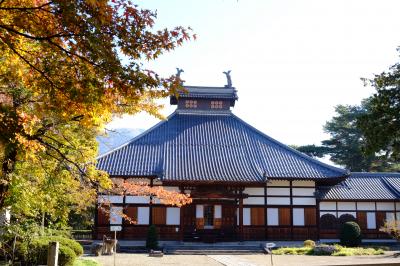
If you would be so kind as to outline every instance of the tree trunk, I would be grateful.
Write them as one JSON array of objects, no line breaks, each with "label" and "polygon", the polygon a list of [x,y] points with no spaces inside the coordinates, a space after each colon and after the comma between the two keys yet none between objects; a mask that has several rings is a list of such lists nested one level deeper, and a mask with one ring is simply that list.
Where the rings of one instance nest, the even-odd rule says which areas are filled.
[{"label": "tree trunk", "polygon": [[0,186],[0,211],[4,209],[6,207],[5,204],[5,200],[9,193],[9,185],[11,181],[10,176],[14,169],[17,157],[17,150],[15,146],[8,151],[6,151],[6,153],[4,157],[2,162]]}]

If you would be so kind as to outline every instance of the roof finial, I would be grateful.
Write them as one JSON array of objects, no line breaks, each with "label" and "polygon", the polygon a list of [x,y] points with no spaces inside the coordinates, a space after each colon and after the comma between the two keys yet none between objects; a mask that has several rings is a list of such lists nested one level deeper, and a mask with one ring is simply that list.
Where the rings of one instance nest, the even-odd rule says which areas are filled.
[{"label": "roof finial", "polygon": [[176,76],[179,78],[180,78],[181,73],[185,71],[184,70],[179,68],[176,68],[177,72]]},{"label": "roof finial", "polygon": [[182,86],[183,82],[180,77],[181,73],[185,71],[184,70],[179,68],[176,68],[177,72],[176,77],[177,75],[177,78],[181,80],[181,84]]},{"label": "roof finial", "polygon": [[227,70],[229,71],[222,72],[226,75],[227,81],[227,85],[224,86],[226,87],[230,87],[228,88],[232,87],[232,82],[230,74],[231,70]]}]

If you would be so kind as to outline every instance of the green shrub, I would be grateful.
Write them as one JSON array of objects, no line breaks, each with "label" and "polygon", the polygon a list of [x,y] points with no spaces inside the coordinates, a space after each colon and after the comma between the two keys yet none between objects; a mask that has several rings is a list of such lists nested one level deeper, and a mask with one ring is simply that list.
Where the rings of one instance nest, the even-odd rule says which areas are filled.
[{"label": "green shrub", "polygon": [[312,240],[306,240],[303,242],[303,246],[306,247],[315,247],[315,242]]},{"label": "green shrub", "polygon": [[340,243],[345,246],[348,247],[356,247],[360,245],[361,243],[361,230],[359,226],[356,222],[347,222],[343,224],[341,228],[340,239]]},{"label": "green shrub", "polygon": [[310,247],[283,247],[272,251],[273,254],[278,255],[310,255],[313,253],[313,249]]},{"label": "green shrub", "polygon": [[147,233],[146,246],[147,249],[157,249],[158,247],[158,235],[156,227],[153,225],[152,224],[149,228]]},{"label": "green shrub", "polygon": [[60,266],[72,266],[77,257],[75,253],[72,249],[67,246],[60,246],[59,251],[59,253],[58,262]]},{"label": "green shrub", "polygon": [[41,237],[34,239],[31,243],[26,242],[20,243],[18,247],[18,253],[21,258],[29,265],[40,265],[47,264],[47,255],[49,243],[57,241],[60,245],[59,252],[59,265],[73,265],[75,259],[83,254],[83,248],[76,241],[58,236],[53,236],[51,237]]},{"label": "green shrub", "polygon": [[50,236],[46,237],[42,237],[41,239],[47,240],[48,242],[52,242],[56,241],[60,243],[60,246],[66,246],[73,250],[75,253],[77,257],[83,255],[83,247],[76,241],[75,240],[59,236]]}]

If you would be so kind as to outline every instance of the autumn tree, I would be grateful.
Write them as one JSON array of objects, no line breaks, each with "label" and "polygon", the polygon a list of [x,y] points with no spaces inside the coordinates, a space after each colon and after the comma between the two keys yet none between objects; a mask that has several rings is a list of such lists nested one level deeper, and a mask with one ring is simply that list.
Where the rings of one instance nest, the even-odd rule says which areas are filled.
[{"label": "autumn tree", "polygon": [[29,164],[33,165],[32,172],[41,168],[39,177],[67,178],[71,182],[79,181],[79,186],[94,188],[100,186],[106,188],[112,186],[106,174],[95,169],[95,145],[84,142],[93,139],[113,115],[126,113],[133,114],[144,111],[159,117],[159,107],[154,100],[176,92],[179,88],[180,80],[176,76],[162,77],[150,69],[144,68],[144,62],[155,59],[193,37],[188,29],[179,26],[171,30],[166,29],[154,30],[156,13],[139,7],[130,1],[120,0],[66,0],[0,0],[0,152],[1,168],[0,191],[0,209],[10,204],[11,200],[18,193],[14,190],[27,181],[32,181],[31,186],[37,185],[29,174]]},{"label": "autumn tree", "polygon": [[[389,70],[377,75],[372,79],[364,79],[366,85],[370,85],[375,88],[375,92],[371,98],[370,112],[361,117],[358,124],[366,138],[366,151],[369,153],[380,153],[393,160],[399,162],[400,158],[400,61],[389,68]],[[400,53],[400,48],[397,49]]]}]

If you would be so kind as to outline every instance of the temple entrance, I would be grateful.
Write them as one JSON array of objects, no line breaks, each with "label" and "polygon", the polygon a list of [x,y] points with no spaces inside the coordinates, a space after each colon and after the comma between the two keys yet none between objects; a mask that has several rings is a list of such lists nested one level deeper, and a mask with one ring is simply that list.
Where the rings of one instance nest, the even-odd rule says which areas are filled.
[{"label": "temple entrance", "polygon": [[191,188],[191,195],[193,199],[192,204],[183,207],[183,241],[190,241],[212,242],[223,241],[237,241],[241,232],[241,225],[239,221],[240,211],[243,207],[242,202],[247,195],[242,193],[242,190],[234,187],[232,188],[217,186],[208,186],[200,187]]},{"label": "temple entrance", "polygon": [[197,201],[187,206],[183,207],[183,224],[184,234],[183,241],[198,241],[210,243],[220,241],[233,241],[237,240],[236,227],[236,206],[234,201],[225,202],[223,201],[216,201],[208,202]]}]

